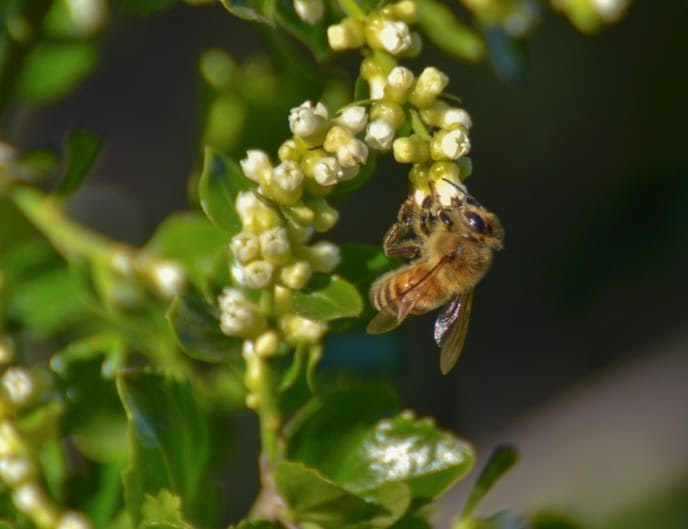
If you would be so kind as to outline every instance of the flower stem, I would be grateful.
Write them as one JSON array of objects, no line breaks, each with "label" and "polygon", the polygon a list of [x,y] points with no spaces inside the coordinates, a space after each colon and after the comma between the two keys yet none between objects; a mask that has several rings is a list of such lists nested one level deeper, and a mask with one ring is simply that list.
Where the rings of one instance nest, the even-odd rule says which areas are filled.
[{"label": "flower stem", "polygon": [[343,11],[349,16],[356,19],[361,21],[366,19],[366,14],[356,1],[357,0],[339,0],[339,4]]}]

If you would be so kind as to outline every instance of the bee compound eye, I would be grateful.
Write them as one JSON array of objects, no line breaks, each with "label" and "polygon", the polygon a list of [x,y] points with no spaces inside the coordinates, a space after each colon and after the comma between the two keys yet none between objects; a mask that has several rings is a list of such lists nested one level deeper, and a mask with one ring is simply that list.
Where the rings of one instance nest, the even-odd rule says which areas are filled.
[{"label": "bee compound eye", "polygon": [[450,215],[445,211],[441,211],[439,214],[440,219],[446,226],[451,228],[453,225],[453,221]]},{"label": "bee compound eye", "polygon": [[478,232],[483,234],[487,232],[488,228],[487,224],[481,216],[475,213],[469,212],[465,216],[468,223],[471,228]]}]

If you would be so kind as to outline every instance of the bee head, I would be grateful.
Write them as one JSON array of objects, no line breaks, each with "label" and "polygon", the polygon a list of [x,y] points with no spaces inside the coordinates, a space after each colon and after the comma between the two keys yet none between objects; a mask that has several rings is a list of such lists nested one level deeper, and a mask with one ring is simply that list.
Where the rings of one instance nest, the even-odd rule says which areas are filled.
[{"label": "bee head", "polygon": [[465,204],[460,210],[463,223],[471,237],[494,250],[501,250],[503,246],[504,231],[498,218],[494,214],[479,206],[475,206],[470,204]]}]

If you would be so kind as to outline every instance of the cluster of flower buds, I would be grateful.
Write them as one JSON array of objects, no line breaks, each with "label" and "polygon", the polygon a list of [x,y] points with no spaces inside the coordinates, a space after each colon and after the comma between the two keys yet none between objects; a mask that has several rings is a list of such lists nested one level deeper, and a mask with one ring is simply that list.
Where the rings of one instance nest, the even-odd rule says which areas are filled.
[{"label": "cluster of flower buds", "polygon": [[[35,374],[23,367],[11,366],[6,368],[0,377],[0,479],[11,492],[11,496],[16,509],[31,519],[38,529],[90,529],[91,525],[83,514],[73,511],[61,512],[40,485],[37,463],[31,448],[15,424],[14,417],[37,397],[39,381]],[[0,363],[10,363],[14,355],[10,342],[3,339],[0,343]]]},{"label": "cluster of flower buds", "polygon": [[327,34],[329,45],[335,51],[342,51],[356,49],[366,46],[371,49],[384,51],[394,56],[405,57],[414,57],[420,52],[421,46],[420,35],[410,30],[409,26],[417,21],[418,17],[417,8],[413,0],[403,0],[394,4],[389,4],[363,17],[346,17],[339,22],[328,27]]}]

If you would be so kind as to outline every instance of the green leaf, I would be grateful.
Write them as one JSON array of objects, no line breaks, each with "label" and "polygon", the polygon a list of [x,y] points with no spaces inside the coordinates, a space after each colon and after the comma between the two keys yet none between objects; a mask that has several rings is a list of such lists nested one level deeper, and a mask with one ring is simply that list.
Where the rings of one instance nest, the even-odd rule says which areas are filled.
[{"label": "green leaf", "polygon": [[236,525],[230,527],[229,529],[283,529],[283,526],[277,522],[273,521],[263,520],[243,520]]},{"label": "green leaf", "polygon": [[469,517],[476,506],[502,475],[508,471],[518,460],[518,455],[515,449],[510,446],[499,446],[494,450],[472,489],[466,502],[462,514],[463,519]]},{"label": "green leaf", "polygon": [[500,512],[488,518],[470,519],[461,519],[452,524],[452,529],[532,529],[523,519],[508,511],[500,511]]},{"label": "green leaf", "polygon": [[295,514],[299,522],[310,522],[319,524],[330,529],[340,529],[356,527],[377,517],[387,514],[382,506],[365,500],[344,489],[321,475],[315,470],[300,463],[283,461],[276,467],[275,478],[276,484],[280,494]]},{"label": "green leaf", "polygon": [[126,507],[136,526],[141,518],[145,494],[156,495],[164,488],[182,499],[185,514],[193,519],[192,514],[202,511],[204,499],[208,486],[204,481],[210,448],[208,437],[208,425],[196,402],[193,390],[188,382],[146,372],[138,371],[117,374],[117,388],[127,415],[131,454],[130,463],[123,475]]},{"label": "green leaf", "polygon": [[365,165],[361,167],[357,175],[353,179],[338,183],[333,187],[332,195],[339,195],[353,192],[365,184],[374,174],[377,166],[377,159],[375,153],[371,152]]},{"label": "green leaf", "polygon": [[[582,529],[581,525],[575,521],[569,516],[562,513],[559,513],[548,511],[539,512],[532,516],[530,523],[530,527],[533,529]],[[619,525],[617,526],[626,528],[625,523],[624,525]],[[637,526],[640,527],[644,527],[644,523]],[[615,524],[610,525],[615,526]]]},{"label": "green leaf", "polygon": [[76,129],[69,132],[66,139],[66,144],[67,166],[64,178],[56,191],[63,196],[69,196],[79,188],[99,154],[103,143],[100,137],[90,132]]},{"label": "green leaf", "polygon": [[16,80],[14,89],[19,98],[32,102],[47,102],[62,97],[71,91],[94,67],[98,58],[98,54],[96,46],[88,41],[65,42],[58,42],[42,41],[33,48],[26,58]]},{"label": "green leaf", "polygon": [[201,214],[196,212],[184,212],[171,215],[162,222],[146,246],[146,251],[176,260],[182,263],[190,280],[207,299],[212,295],[211,287],[216,280],[223,278],[226,273],[226,259],[227,245],[229,237],[225,231],[220,229]]},{"label": "green leaf", "polygon": [[238,17],[246,20],[274,25],[274,19],[276,6],[275,4],[276,0],[221,0],[222,3],[229,12]]},{"label": "green leaf", "polygon": [[121,4],[124,10],[141,15],[148,15],[168,9],[179,3],[179,0],[122,0]]},{"label": "green leaf", "polygon": [[245,178],[238,164],[232,160],[226,158],[209,148],[205,148],[204,159],[202,173],[199,184],[199,197],[203,210],[212,222],[232,235],[240,231],[241,223],[235,208],[235,200],[240,190],[252,188],[250,181]]},{"label": "green leaf", "polygon": [[362,76],[358,75],[355,81],[354,88],[354,93],[353,97],[354,101],[359,101],[368,100],[370,97],[369,84]]},{"label": "green leaf", "polygon": [[365,392],[338,392],[324,400],[322,406],[306,420],[294,435],[290,444],[290,456],[319,470],[322,474],[348,490],[359,492],[391,483],[403,482],[409,485],[414,501],[431,501],[469,471],[474,459],[473,449],[469,444],[444,431],[437,429],[430,419],[416,419],[411,412],[405,412],[393,418],[379,421],[380,413],[370,413],[371,403],[378,403],[380,396]]},{"label": "green leaf", "polygon": [[167,313],[167,318],[171,325],[178,342],[186,354],[192,358],[205,362],[222,363],[240,359],[242,342],[242,338],[228,337],[221,332],[219,319],[213,308],[200,298],[190,293],[175,297]]},{"label": "green leaf", "polygon": [[363,244],[345,244],[340,247],[341,262],[338,268],[338,273],[356,286],[360,291],[367,292],[372,281],[384,273],[398,266],[400,261],[388,258],[379,246]]},{"label": "green leaf", "polygon": [[347,281],[337,276],[321,276],[311,281],[307,290],[293,292],[292,299],[294,307],[302,316],[320,321],[328,321],[340,318],[359,316],[363,308],[363,300],[355,287]]},{"label": "green leaf", "polygon": [[481,60],[485,53],[485,48],[478,34],[472,29],[457,19],[453,11],[437,0],[417,0],[416,4],[419,15],[419,24],[428,40],[442,50],[457,58],[473,62]]},{"label": "green leaf", "polygon": [[389,528],[391,529],[432,529],[432,525],[425,519],[419,516],[414,514],[415,515],[409,515],[404,517]]},{"label": "green leaf", "polygon": [[147,494],[142,507],[142,526],[146,528],[157,528],[192,529],[191,525],[185,521],[181,511],[182,503],[179,497],[166,489],[162,489],[156,496]]}]

